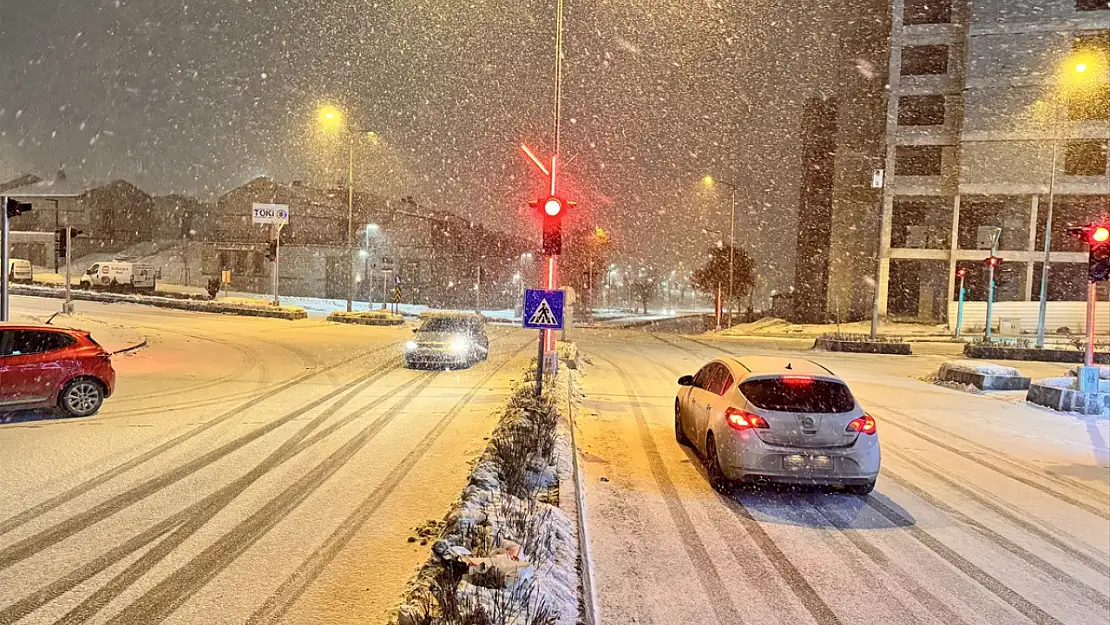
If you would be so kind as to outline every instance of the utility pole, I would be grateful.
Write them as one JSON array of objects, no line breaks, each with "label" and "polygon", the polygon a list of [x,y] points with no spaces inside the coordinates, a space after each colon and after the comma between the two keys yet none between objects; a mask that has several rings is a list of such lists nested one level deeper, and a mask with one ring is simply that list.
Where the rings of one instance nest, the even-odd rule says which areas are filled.
[{"label": "utility pole", "polygon": [[347,236],[347,262],[348,274],[347,278],[348,284],[346,303],[346,312],[352,312],[353,306],[354,277],[355,267],[353,240],[353,173],[354,151],[354,133],[348,128],[349,157],[348,166],[348,203]]}]

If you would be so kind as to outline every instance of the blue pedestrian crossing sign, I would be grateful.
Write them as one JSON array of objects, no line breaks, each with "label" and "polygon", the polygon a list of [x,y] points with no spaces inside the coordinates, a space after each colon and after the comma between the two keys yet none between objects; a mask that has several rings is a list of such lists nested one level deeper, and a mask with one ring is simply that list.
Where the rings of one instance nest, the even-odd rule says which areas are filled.
[{"label": "blue pedestrian crossing sign", "polygon": [[564,309],[565,295],[564,291],[553,290],[526,289],[523,310],[523,327],[530,329],[562,329],[564,321]]}]

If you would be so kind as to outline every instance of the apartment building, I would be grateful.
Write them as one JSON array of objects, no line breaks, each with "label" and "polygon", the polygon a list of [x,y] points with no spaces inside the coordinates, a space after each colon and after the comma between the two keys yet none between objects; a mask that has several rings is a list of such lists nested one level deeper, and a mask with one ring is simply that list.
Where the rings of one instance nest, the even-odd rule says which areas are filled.
[{"label": "apartment building", "polygon": [[[886,138],[887,148],[880,234],[879,307],[881,315],[955,321],[956,270],[967,269],[966,287],[973,311],[987,296],[988,277],[984,262],[996,237],[1002,262],[994,297],[1022,331],[1035,330],[1047,226],[1050,250],[1047,292],[1052,325],[1081,326],[1086,283],[1086,254],[1082,244],[1068,236],[1066,227],[1110,217],[1110,181],[1107,164],[1107,143],[1110,138],[1110,4],[1105,0],[894,0]],[[969,327],[982,327],[984,320],[973,313],[964,320]]]}]

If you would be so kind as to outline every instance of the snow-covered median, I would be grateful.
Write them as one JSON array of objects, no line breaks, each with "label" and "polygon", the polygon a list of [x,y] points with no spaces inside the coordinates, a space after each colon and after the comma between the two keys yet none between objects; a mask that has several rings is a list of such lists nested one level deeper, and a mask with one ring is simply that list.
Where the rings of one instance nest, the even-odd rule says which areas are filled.
[{"label": "snow-covered median", "polygon": [[580,621],[578,530],[574,514],[559,505],[564,500],[571,509],[576,501],[570,435],[559,409],[569,393],[567,371],[546,387],[543,399],[534,397],[534,379],[528,374],[503,408],[500,422],[455,506],[446,518],[445,527],[428,560],[411,583],[393,622],[399,625],[460,625],[464,624],[515,625],[572,625]]}]

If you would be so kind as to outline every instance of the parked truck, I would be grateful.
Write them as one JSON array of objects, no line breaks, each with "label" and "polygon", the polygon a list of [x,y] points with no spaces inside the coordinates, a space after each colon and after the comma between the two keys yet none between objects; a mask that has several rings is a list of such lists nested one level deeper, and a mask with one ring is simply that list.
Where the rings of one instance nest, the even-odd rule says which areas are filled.
[{"label": "parked truck", "polygon": [[81,287],[87,289],[117,291],[131,291],[154,292],[156,285],[156,271],[153,265],[121,261],[107,261],[92,264],[80,278]]}]

